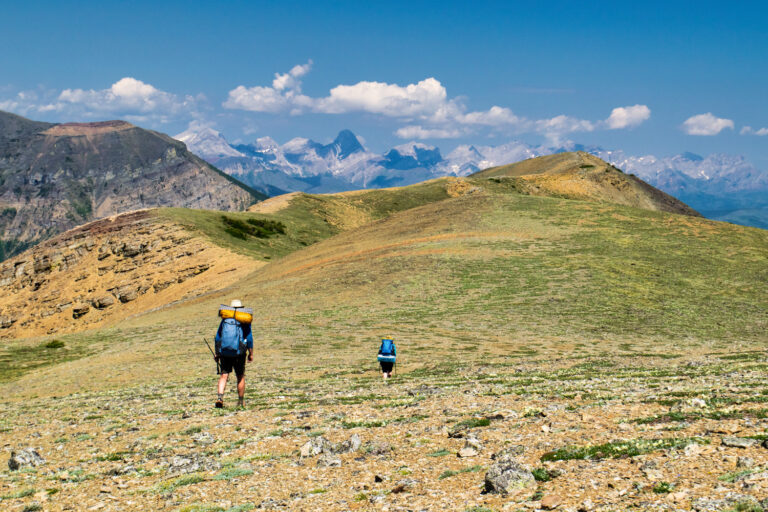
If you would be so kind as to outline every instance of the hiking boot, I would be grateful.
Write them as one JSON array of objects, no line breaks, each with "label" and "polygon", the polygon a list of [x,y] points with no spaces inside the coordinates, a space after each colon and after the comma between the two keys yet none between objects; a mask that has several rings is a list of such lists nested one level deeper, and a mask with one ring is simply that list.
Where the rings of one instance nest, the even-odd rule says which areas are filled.
[{"label": "hiking boot", "polygon": [[217,399],[217,400],[215,403],[215,408],[223,408],[223,400],[221,399]]}]

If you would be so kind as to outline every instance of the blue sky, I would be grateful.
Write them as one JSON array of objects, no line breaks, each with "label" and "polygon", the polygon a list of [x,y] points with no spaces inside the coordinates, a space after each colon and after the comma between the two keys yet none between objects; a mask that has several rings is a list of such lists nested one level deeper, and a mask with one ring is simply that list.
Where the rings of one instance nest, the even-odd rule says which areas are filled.
[{"label": "blue sky", "polygon": [[460,143],[498,144],[514,138],[533,143],[559,143],[567,140],[640,154],[669,155],[685,151],[743,153],[762,169],[768,168],[768,11],[762,2],[318,2],[52,2],[4,2],[0,22],[0,107],[36,119],[61,122],[122,118],[174,135],[193,123],[213,125],[231,140],[249,141],[266,134],[282,142],[298,135],[328,141],[342,128],[351,128],[375,151],[418,137],[447,150]]}]

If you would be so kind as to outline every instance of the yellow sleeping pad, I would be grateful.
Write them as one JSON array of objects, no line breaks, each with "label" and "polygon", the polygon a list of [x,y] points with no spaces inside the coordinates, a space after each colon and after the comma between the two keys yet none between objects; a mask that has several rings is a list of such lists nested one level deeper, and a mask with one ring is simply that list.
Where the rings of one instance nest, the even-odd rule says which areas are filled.
[{"label": "yellow sleeping pad", "polygon": [[219,311],[219,315],[222,319],[233,318],[237,321],[244,324],[251,324],[253,317],[253,308],[236,308],[224,305],[220,305]]}]

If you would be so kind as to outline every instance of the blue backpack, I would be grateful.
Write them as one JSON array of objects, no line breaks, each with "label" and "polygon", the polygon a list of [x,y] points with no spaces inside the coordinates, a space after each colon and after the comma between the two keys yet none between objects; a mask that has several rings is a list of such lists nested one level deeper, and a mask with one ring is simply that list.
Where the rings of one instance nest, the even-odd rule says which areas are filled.
[{"label": "blue backpack", "polygon": [[220,351],[223,356],[240,356],[243,343],[242,334],[242,329],[238,322],[233,318],[227,318],[222,321],[220,340]]},{"label": "blue backpack", "polygon": [[382,339],[381,348],[380,346],[380,355],[391,356],[395,355],[395,349],[393,340],[389,339]]}]

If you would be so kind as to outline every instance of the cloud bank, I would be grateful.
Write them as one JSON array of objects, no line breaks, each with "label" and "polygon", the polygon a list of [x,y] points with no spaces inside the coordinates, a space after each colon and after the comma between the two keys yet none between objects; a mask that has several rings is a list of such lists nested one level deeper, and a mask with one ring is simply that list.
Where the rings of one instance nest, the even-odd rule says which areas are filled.
[{"label": "cloud bank", "polygon": [[407,124],[394,131],[397,136],[405,139],[453,138],[469,134],[480,128],[517,134],[538,133],[555,142],[572,133],[593,131],[599,129],[626,129],[638,126],[650,118],[651,111],[645,104],[614,108],[607,119],[594,121],[559,115],[549,119],[530,119],[516,115],[510,108],[495,105],[480,111],[469,111],[459,98],[451,98],[440,81],[433,77],[403,86],[386,82],[364,81],[349,85],[334,86],[325,97],[310,97],[302,93],[300,78],[308,73],[312,64],[310,60],[307,64],[296,66],[285,74],[276,73],[271,86],[238,86],[230,91],[227,99],[223,104],[224,108],[258,112],[277,113],[286,112],[296,115],[309,112],[327,114],[367,113],[400,120]]},{"label": "cloud bank", "polygon": [[196,117],[199,105],[206,98],[202,95],[193,96],[181,96],[160,90],[152,85],[131,77],[124,77],[105,89],[65,89],[59,92],[51,90],[27,91],[18,92],[14,98],[0,102],[0,109],[13,111],[25,115],[40,113],[57,113],[68,120],[82,118],[102,118],[110,116],[116,116],[135,121],[145,122],[149,121],[163,123],[180,118]]}]

